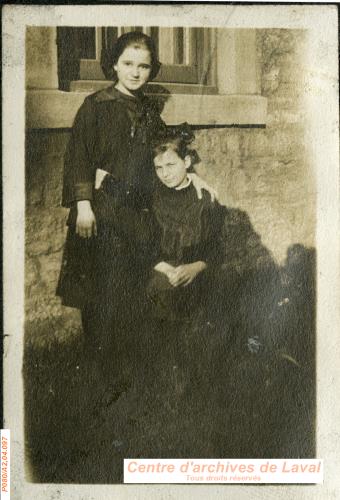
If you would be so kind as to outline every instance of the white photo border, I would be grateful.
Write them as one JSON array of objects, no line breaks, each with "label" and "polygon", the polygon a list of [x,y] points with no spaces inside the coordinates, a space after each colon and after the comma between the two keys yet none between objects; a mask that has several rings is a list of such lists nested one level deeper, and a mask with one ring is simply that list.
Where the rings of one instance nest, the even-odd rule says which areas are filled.
[{"label": "white photo border", "polygon": [[[333,5],[221,5],[188,4],[180,5],[135,3],[134,5],[50,5],[46,6],[6,5],[3,10],[3,145],[4,295],[4,426],[12,431],[12,498],[36,499],[57,498],[77,499],[136,498],[204,498],[215,499],[226,496],[239,499],[262,498],[309,499],[332,498],[340,488],[339,472],[340,466],[340,410],[339,397],[340,381],[338,363],[340,357],[339,314],[339,152],[337,7]],[[22,362],[23,356],[24,302],[24,243],[25,209],[24,156],[25,132],[25,26],[106,25],[111,16],[120,19],[122,24],[133,25],[138,18],[138,24],[165,26],[199,26],[235,28],[271,28],[308,29],[309,49],[306,59],[308,77],[306,97],[306,110],[310,119],[307,139],[310,146],[309,154],[317,179],[317,446],[317,457],[325,460],[325,477],[323,485],[268,485],[264,486],[222,485],[84,485],[36,484],[28,482],[24,464],[23,397]]]}]

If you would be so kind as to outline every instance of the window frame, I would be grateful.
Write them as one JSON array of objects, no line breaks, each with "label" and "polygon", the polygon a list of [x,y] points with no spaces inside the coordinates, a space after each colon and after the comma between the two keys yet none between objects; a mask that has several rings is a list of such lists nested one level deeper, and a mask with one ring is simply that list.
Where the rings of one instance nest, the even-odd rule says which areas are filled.
[{"label": "window frame", "polygon": [[[183,93],[194,93],[213,94],[217,92],[216,81],[216,59],[212,52],[216,50],[216,34],[214,28],[189,27],[190,45],[189,64],[185,65],[177,64],[162,64],[160,71],[154,81],[148,85],[147,92],[162,92],[162,87],[170,92]],[[105,79],[101,66],[101,50],[105,36],[107,36],[108,29],[115,30],[114,37],[124,32],[130,31],[131,27],[95,27],[96,41],[96,59],[90,59],[78,58],[79,69],[67,72],[74,76],[68,80],[64,78],[59,78],[62,82],[61,90],[78,91],[93,91],[107,86],[109,80]],[[71,43],[75,44],[80,43],[75,30],[80,28],[67,27],[59,29],[58,38],[58,49],[66,36],[61,31],[67,34],[67,30],[74,31]],[[160,28],[148,27],[143,31],[152,36],[152,30]],[[75,49],[75,60],[77,60],[77,49]],[[73,78],[77,73],[78,78]]]}]

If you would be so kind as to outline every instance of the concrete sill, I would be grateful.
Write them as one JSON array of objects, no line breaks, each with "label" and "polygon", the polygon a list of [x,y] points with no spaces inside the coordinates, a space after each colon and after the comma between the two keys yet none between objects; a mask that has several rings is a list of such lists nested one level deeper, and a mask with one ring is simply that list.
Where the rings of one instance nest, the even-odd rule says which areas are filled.
[{"label": "concrete sill", "polygon": [[[217,88],[212,85],[191,84],[179,83],[167,83],[151,82],[146,85],[145,90],[145,94],[191,94],[217,94]],[[71,81],[69,90],[73,92],[94,92],[108,87],[110,83],[108,80],[76,80],[78,81]]]},{"label": "concrete sill", "polygon": [[[187,121],[191,125],[212,126],[262,126],[266,125],[267,109],[267,99],[258,95],[201,95],[173,94],[167,98],[162,113],[162,117],[167,124],[172,125]],[[68,128],[72,126],[75,115],[83,100],[91,92],[67,92],[56,90],[28,90],[26,94],[26,128],[41,129]]]}]

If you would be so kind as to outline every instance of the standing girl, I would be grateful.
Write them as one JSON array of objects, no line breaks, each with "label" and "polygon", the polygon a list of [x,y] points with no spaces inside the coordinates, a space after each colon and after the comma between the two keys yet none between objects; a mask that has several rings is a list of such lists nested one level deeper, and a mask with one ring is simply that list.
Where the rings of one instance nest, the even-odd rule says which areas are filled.
[{"label": "standing girl", "polygon": [[[110,374],[120,373],[127,364],[127,353],[133,352],[134,334],[140,299],[143,295],[141,288],[143,281],[143,248],[144,228],[152,192],[154,176],[150,151],[150,141],[156,130],[164,125],[155,106],[142,93],[143,86],[156,76],[160,67],[154,44],[151,38],[141,32],[131,32],[121,36],[113,47],[112,58],[114,73],[114,85],[88,96],[77,113],[65,157],[63,196],[62,204],[70,209],[67,238],[57,292],[64,304],[81,310],[86,350],[91,358],[99,353],[101,366],[108,369]],[[202,181],[195,175],[194,183],[202,187]]]}]

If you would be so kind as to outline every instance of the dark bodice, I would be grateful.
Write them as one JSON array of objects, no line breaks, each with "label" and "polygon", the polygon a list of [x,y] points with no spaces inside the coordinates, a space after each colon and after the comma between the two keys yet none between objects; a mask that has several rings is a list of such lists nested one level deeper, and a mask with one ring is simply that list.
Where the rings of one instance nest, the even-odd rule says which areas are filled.
[{"label": "dark bodice", "polygon": [[158,113],[147,98],[142,95],[138,98],[126,95],[118,91],[113,86],[87,97],[77,113],[65,157],[63,200],[63,206],[71,206],[72,202],[84,199],[92,200],[96,168],[108,171],[117,180],[126,182],[132,188],[144,194],[148,197],[151,193],[153,181],[153,171],[149,145],[151,137],[155,130],[164,125]]},{"label": "dark bodice", "polygon": [[158,185],[155,191],[153,201],[153,212],[159,227],[158,248],[158,261],[165,261],[177,264],[194,262],[200,260],[210,263],[222,263],[223,256],[222,241],[223,207],[210,201],[210,195],[204,191],[203,199],[199,200],[195,189],[191,183],[188,187],[180,190],[170,189],[163,185]]}]

